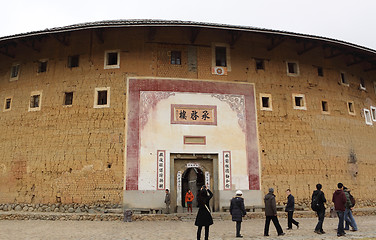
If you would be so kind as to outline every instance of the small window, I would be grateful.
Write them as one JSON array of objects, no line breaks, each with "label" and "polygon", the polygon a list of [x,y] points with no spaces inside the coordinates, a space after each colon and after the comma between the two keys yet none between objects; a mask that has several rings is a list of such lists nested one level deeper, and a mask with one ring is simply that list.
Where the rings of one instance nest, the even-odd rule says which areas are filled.
[{"label": "small window", "polygon": [[181,51],[171,51],[171,58],[170,63],[173,65],[181,65]]},{"label": "small window", "polygon": [[321,101],[322,112],[325,113],[329,113],[329,111],[328,102],[326,101]]},{"label": "small window", "polygon": [[11,80],[18,80],[19,75],[20,65],[18,64],[14,65],[11,68],[11,77],[10,75]]},{"label": "small window", "polygon": [[225,67],[227,66],[227,62],[226,47],[222,47],[216,46],[215,49],[215,62],[216,66],[221,66]]},{"label": "small window", "polygon": [[323,77],[324,76],[323,69],[322,67],[317,67],[317,70],[318,76]]},{"label": "small window", "polygon": [[261,93],[260,96],[260,106],[261,104],[260,109],[263,110],[268,111],[272,111],[272,99],[271,94],[265,94]]},{"label": "small window", "polygon": [[345,85],[349,86],[349,84],[346,74],[343,72],[340,73],[341,82],[344,86]]},{"label": "small window", "polygon": [[362,78],[360,78],[360,87],[359,85],[360,90],[366,90],[365,84],[365,80]]},{"label": "small window", "polygon": [[38,73],[43,73],[47,71],[47,65],[48,61],[44,60],[42,60],[38,62]]},{"label": "small window", "polygon": [[365,119],[367,125],[373,125],[372,119],[371,116],[370,110],[366,109],[364,109],[364,113]]},{"label": "small window", "polygon": [[41,109],[42,93],[43,92],[38,91],[36,92],[32,92],[30,98],[29,111],[39,111]]},{"label": "small window", "polygon": [[376,107],[372,106],[370,107],[371,109],[371,113],[372,119],[375,123],[376,119]]},{"label": "small window", "polygon": [[294,76],[299,75],[299,70],[298,63],[294,62],[287,62],[287,74],[290,76]]},{"label": "small window", "polygon": [[9,111],[11,108],[12,98],[6,98],[4,104],[4,111]]},{"label": "small window", "polygon": [[306,110],[306,108],[305,95],[303,94],[294,94],[292,95],[293,99],[294,109],[301,110]]},{"label": "small window", "polygon": [[351,115],[355,115],[354,102],[350,101],[348,102],[347,103],[348,113]]},{"label": "small window", "polygon": [[75,55],[73,56],[69,56],[68,59],[68,67],[70,68],[74,68],[79,66],[79,55]]},{"label": "small window", "polygon": [[110,107],[110,88],[108,87],[105,87],[101,88],[96,88],[95,91],[94,108],[103,108]]},{"label": "small window", "polygon": [[264,70],[265,68],[264,60],[262,59],[255,59],[256,69],[257,70]]},{"label": "small window", "polygon": [[120,66],[120,52],[118,50],[115,50],[111,51],[106,51],[105,54],[105,59],[104,68],[106,69],[119,68]]},{"label": "small window", "polygon": [[64,97],[64,105],[72,105],[73,101],[73,92],[65,92]]}]

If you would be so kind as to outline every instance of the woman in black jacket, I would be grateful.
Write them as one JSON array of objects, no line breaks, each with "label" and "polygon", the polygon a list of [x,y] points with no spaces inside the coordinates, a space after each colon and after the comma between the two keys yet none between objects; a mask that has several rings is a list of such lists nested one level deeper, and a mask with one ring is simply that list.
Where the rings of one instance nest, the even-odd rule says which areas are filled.
[{"label": "woman in black jacket", "polygon": [[209,236],[209,226],[213,224],[213,220],[211,214],[209,206],[209,202],[210,200],[213,196],[212,192],[204,186],[202,186],[200,191],[197,197],[197,200],[199,207],[195,222],[195,225],[198,226],[197,233],[197,240],[200,240],[201,236],[202,227],[205,226],[205,240],[208,240]]},{"label": "woman in black jacket", "polygon": [[230,206],[230,212],[232,216],[232,221],[236,221],[236,237],[242,238],[243,237],[240,233],[241,227],[242,217],[246,215],[245,207],[244,204],[244,200],[242,196],[242,192],[239,190],[237,191],[236,192],[236,196],[233,198],[232,198]]}]

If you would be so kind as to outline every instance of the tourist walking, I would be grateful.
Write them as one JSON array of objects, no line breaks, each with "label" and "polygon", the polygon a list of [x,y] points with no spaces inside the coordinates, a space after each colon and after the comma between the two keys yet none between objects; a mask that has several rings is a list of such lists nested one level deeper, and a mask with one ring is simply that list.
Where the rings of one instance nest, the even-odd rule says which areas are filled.
[{"label": "tourist walking", "polygon": [[326,210],[324,203],[326,203],[326,200],[324,192],[320,189],[322,189],[322,185],[321,184],[317,184],[316,186],[316,190],[314,192],[313,190],[312,198],[311,207],[316,213],[318,217],[318,222],[315,228],[314,232],[318,234],[324,234],[325,232],[323,229],[323,224],[325,216],[325,208]]},{"label": "tourist walking", "polygon": [[170,202],[171,204],[170,194],[168,189],[166,189],[165,192],[165,198],[164,202],[166,205],[166,214],[169,214],[170,212]]},{"label": "tourist walking", "polygon": [[276,202],[273,188],[269,188],[269,192],[265,195],[264,199],[265,207],[265,215],[266,217],[264,231],[264,236],[269,236],[269,231],[270,221],[273,221],[273,223],[277,231],[279,237],[280,236],[285,234],[282,229],[280,225],[277,217],[277,213]]},{"label": "tourist walking", "polygon": [[349,230],[349,226],[353,227],[352,228],[351,231],[356,231],[358,230],[356,222],[353,216],[352,211],[353,204],[351,200],[352,196],[349,189],[345,187],[343,189],[346,196],[345,213],[344,212],[345,225],[344,230]]},{"label": "tourist walking", "polygon": [[236,236],[237,238],[241,238],[243,237],[240,233],[241,229],[241,225],[242,219],[246,214],[244,203],[244,200],[242,196],[242,191],[238,190],[236,192],[236,196],[232,198],[230,205],[230,213],[232,216],[232,221],[236,221]]},{"label": "tourist walking", "polygon": [[288,216],[288,226],[287,230],[292,230],[292,224],[296,225],[298,229],[299,227],[299,222],[293,219],[294,208],[295,204],[294,197],[291,193],[291,190],[289,189],[286,190],[287,198],[287,203],[285,208],[285,212],[287,212]]},{"label": "tourist walking", "polygon": [[194,196],[190,189],[189,188],[185,196],[185,201],[187,205],[187,211],[188,213],[190,208],[191,212],[192,214],[192,201],[194,200]]},{"label": "tourist walking", "polygon": [[197,197],[197,200],[199,208],[196,218],[195,223],[196,226],[198,226],[197,233],[197,240],[201,240],[201,234],[202,228],[204,225],[205,229],[205,240],[208,240],[209,236],[209,226],[213,224],[213,220],[211,214],[209,203],[210,199],[213,197],[213,193],[205,186],[202,186],[200,191]]},{"label": "tourist walking", "polygon": [[337,231],[337,235],[338,237],[343,236],[347,233],[344,232],[344,216],[345,208],[346,200],[347,202],[346,196],[343,190],[343,185],[342,183],[338,183],[337,186],[338,188],[333,194],[332,202],[334,203],[335,209],[337,213],[339,220]]}]

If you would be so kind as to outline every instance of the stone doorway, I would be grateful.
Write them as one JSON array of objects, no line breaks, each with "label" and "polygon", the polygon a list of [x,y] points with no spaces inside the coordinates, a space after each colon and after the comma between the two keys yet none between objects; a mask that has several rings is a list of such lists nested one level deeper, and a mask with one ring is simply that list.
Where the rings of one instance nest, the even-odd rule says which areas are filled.
[{"label": "stone doorway", "polygon": [[[208,185],[213,193],[213,198],[210,202],[210,206],[213,211],[219,211],[218,186],[218,154],[176,154],[172,153],[170,156],[170,179],[171,201],[171,207],[174,212],[183,212],[183,208],[185,207],[185,194],[189,187],[194,195],[196,200],[198,191],[199,191],[202,185]],[[193,201],[193,207],[197,207],[197,202]]]}]

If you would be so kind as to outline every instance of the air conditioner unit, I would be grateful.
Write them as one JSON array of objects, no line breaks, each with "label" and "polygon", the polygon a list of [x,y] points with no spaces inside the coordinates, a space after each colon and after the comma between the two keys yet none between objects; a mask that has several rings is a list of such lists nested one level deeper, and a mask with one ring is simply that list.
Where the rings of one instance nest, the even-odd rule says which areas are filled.
[{"label": "air conditioner unit", "polygon": [[227,67],[213,67],[212,70],[212,74],[219,75],[227,75]]}]

